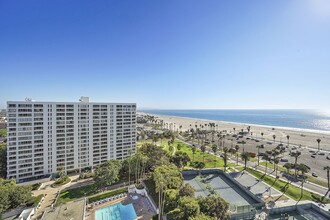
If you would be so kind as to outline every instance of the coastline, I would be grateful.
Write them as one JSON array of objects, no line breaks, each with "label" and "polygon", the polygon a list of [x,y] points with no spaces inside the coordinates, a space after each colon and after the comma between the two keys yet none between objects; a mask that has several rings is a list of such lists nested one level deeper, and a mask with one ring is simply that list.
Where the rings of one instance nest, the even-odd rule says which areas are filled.
[{"label": "coastline", "polygon": [[263,138],[268,141],[273,142],[273,135],[276,135],[276,143],[287,143],[287,135],[289,135],[289,143],[293,145],[311,148],[317,149],[317,144],[316,139],[321,138],[320,148],[321,150],[330,151],[330,131],[317,130],[296,128],[262,125],[254,124],[223,121],[206,119],[186,117],[153,114],[141,112],[137,112],[137,114],[144,115],[151,115],[156,117],[166,123],[175,123],[177,130],[181,125],[183,131],[190,128],[190,124],[194,127],[195,124],[206,124],[211,122],[218,125],[218,130],[226,130],[233,135],[234,131],[233,128],[235,128],[237,133],[242,129],[246,130],[247,126],[251,126],[251,132],[253,132],[253,137],[257,138],[261,138],[261,133],[264,133]]},{"label": "coastline", "polygon": [[272,128],[284,130],[293,131],[307,132],[310,133],[327,134],[330,135],[330,131],[325,130],[309,129],[300,128],[288,127],[276,126],[257,124],[251,123],[233,122],[217,120],[206,119],[202,118],[196,118],[181,116],[164,115],[154,114],[142,112],[137,112],[137,114],[152,115],[152,116],[161,117],[180,118],[192,120],[199,120],[206,121],[214,123],[220,123],[236,125],[243,126],[252,126],[268,128]]}]

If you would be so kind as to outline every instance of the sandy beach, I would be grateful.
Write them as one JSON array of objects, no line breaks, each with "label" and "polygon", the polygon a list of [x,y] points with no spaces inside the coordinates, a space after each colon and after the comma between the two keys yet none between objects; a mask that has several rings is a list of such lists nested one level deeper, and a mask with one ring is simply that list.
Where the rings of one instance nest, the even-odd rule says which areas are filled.
[{"label": "sandy beach", "polygon": [[[246,124],[227,122],[202,119],[189,118],[172,116],[166,116],[151,114],[147,115],[152,115],[157,117],[157,119],[162,120],[166,123],[172,123],[175,129],[179,129],[179,126],[182,126],[182,132],[190,128],[190,126],[195,129],[195,125],[204,125],[210,123],[214,123],[219,126],[216,127],[218,131],[227,130],[227,132],[234,134],[233,128],[235,128],[236,133],[242,129],[246,131],[248,126],[250,126],[253,137],[257,138],[261,138],[261,133],[264,133],[263,138],[268,141],[273,142],[273,135],[277,135],[275,141],[279,143],[287,143],[287,135],[290,135],[289,141],[291,146],[291,144],[303,147],[313,148],[317,149],[318,145],[316,140],[321,139],[320,145],[320,149],[326,151],[330,152],[330,131],[320,131],[303,129],[291,128],[285,128],[273,126],[274,127],[268,126],[250,124]],[[139,114],[147,114],[145,113],[139,112]]]}]

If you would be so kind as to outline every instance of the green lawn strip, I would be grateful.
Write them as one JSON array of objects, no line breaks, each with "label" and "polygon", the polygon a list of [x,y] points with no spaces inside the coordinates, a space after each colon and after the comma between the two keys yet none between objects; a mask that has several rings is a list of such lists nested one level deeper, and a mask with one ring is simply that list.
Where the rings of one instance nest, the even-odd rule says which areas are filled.
[{"label": "green lawn strip", "polygon": [[127,193],[128,191],[128,187],[124,187],[117,189],[113,190],[103,193],[102,193],[88,197],[88,201],[89,203],[101,200],[102,199],[103,199],[116,195],[123,193]]},{"label": "green lawn strip", "polygon": [[[316,178],[312,176],[307,174],[306,177],[307,175],[307,181],[327,188],[328,187],[327,182],[328,181],[325,181],[319,178]],[[278,171],[284,172],[287,173],[287,169],[281,166],[278,166]],[[260,165],[266,166],[266,162],[261,160]],[[294,170],[291,170],[288,172],[292,175],[294,175]],[[272,168],[273,166],[273,164],[269,163],[268,162],[268,167]]]},{"label": "green lawn strip", "polygon": [[[301,195],[301,190],[300,188],[287,183],[288,182],[278,179],[276,181],[276,179],[268,175],[264,175],[264,173],[248,168],[247,171],[254,176],[259,179],[291,198],[297,201],[300,199]],[[326,203],[330,203],[330,200],[323,197],[317,194],[309,192],[310,191],[303,190],[303,196],[300,200],[308,200],[313,201],[318,203],[321,202]]]},{"label": "green lawn strip", "polygon": [[[88,196],[94,195],[98,193],[99,191],[99,190],[95,184],[91,184],[91,185],[82,186],[82,187],[65,190],[61,192],[56,204],[57,205],[62,203],[66,203],[70,201],[71,201],[84,197],[85,195]],[[113,184],[113,185],[125,182],[127,180],[126,178],[122,178],[121,180],[116,183]]]},{"label": "green lawn strip", "polygon": [[[201,150],[197,149],[193,158],[192,148],[187,144],[181,141],[176,139],[174,143],[175,147],[177,147],[177,144],[181,143],[181,147],[180,151],[185,152],[187,153],[191,160],[192,161],[194,157],[194,159],[194,161],[203,161],[203,154]],[[204,158],[205,168],[214,168],[214,164],[215,164],[215,167],[220,168],[218,167],[223,167],[224,165],[223,159],[220,159],[220,158],[208,153],[209,152],[205,152],[204,154]],[[234,165],[228,162],[227,165],[228,166],[232,166]],[[215,161],[216,159],[216,163],[214,163],[214,159]]]}]

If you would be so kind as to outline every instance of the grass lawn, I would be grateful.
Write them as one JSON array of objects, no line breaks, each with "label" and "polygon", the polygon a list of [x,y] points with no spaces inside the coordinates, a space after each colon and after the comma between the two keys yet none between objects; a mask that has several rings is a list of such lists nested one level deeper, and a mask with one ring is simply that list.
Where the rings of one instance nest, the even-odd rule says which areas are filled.
[{"label": "grass lawn", "polygon": [[66,190],[61,192],[56,204],[66,203],[67,202],[72,201],[85,196],[85,192],[87,196],[96,194],[98,191],[98,190],[95,184],[91,184],[93,185],[87,185],[82,187]]},{"label": "grass lawn", "polygon": [[[187,153],[191,160],[192,161],[203,161],[203,154],[201,150],[197,149],[196,150],[195,155],[193,155],[192,150],[192,148],[187,144],[181,141],[176,139],[174,143],[174,147],[177,148],[177,146],[180,142],[181,146],[181,147],[180,151],[185,152]],[[206,151],[204,154],[204,158],[205,168],[215,168],[213,167],[220,168],[224,166],[224,164],[223,159],[213,156],[215,155],[210,154]],[[228,166],[232,166],[234,165],[228,162],[227,165]]]},{"label": "grass lawn", "polygon": [[117,189],[109,191],[109,192],[102,193],[92,196],[88,197],[88,201],[89,203],[94,202],[99,200],[104,199],[111,196],[117,195],[123,193],[128,192],[128,187],[123,187],[118,189]]},{"label": "grass lawn", "polygon": [[[274,178],[258,171],[248,168],[247,171],[254,176],[259,179],[278,190],[286,195],[291,198],[297,201],[300,200],[301,194],[301,189],[286,182],[278,179],[277,180]],[[323,197],[305,190],[304,189],[303,194],[301,200],[308,200],[313,201],[317,203],[323,202],[324,203],[330,203],[330,200],[328,199],[323,198]]]},{"label": "grass lawn", "polygon": [[[306,174],[307,178],[307,181],[311,182],[316,184],[327,188],[328,187],[327,182],[328,181],[325,181],[319,178],[314,177],[310,175]],[[281,166],[278,166],[278,171],[286,172],[287,174],[287,169]],[[261,160],[260,165],[266,166],[266,162]],[[289,173],[293,175],[294,175],[294,170],[290,170]],[[268,162],[268,167],[273,167],[273,164],[269,163]]]}]

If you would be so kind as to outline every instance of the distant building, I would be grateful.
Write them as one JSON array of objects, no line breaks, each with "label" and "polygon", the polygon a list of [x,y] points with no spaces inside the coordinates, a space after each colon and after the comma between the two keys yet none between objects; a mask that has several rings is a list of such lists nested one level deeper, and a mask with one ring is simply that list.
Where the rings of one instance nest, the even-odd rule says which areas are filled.
[{"label": "distant building", "polygon": [[24,182],[42,178],[50,174],[58,172],[61,167],[66,171],[79,170],[97,165],[111,159],[124,160],[129,154],[129,150],[135,153],[136,143],[136,104],[132,103],[95,103],[89,102],[89,97],[82,97],[79,102],[36,102],[29,99],[25,101],[7,101],[7,120],[8,142],[7,165],[7,174],[8,178],[16,178],[17,182]]}]

